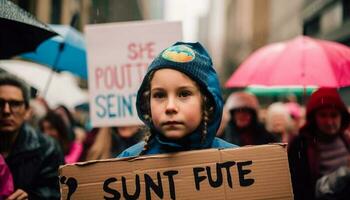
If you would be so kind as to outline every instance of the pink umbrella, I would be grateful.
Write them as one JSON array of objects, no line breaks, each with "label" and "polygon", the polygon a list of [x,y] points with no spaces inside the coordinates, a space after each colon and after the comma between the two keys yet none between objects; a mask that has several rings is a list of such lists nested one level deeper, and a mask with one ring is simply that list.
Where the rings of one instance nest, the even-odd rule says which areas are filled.
[{"label": "pink umbrella", "polygon": [[280,86],[306,86],[341,87],[350,85],[350,48],[344,45],[334,42],[311,38],[306,36],[300,36],[285,42],[271,44],[261,48],[256,51],[243,62],[231,76],[224,86],[229,87],[244,87],[249,85]]}]

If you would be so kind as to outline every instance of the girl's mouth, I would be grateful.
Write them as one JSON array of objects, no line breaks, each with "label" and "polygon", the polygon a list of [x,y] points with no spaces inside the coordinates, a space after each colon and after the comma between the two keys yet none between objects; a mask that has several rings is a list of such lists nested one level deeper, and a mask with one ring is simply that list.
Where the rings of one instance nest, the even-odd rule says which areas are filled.
[{"label": "girl's mouth", "polygon": [[167,121],[163,123],[162,122],[162,126],[172,126],[181,125],[184,123],[177,121]]}]

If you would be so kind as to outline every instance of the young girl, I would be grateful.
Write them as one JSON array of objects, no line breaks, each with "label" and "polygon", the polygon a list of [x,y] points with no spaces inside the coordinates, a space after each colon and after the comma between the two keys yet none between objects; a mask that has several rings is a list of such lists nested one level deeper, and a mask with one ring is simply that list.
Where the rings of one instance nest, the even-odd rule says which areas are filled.
[{"label": "young girl", "polygon": [[145,142],[141,142],[123,151],[118,157],[123,157],[164,153],[210,148],[227,148],[236,146],[215,137],[220,124],[223,107],[223,101],[221,95],[220,87],[217,75],[212,65],[212,61],[205,49],[198,43],[191,43],[177,42],[177,43],[161,52],[150,65],[142,83],[138,91],[136,103],[138,114],[141,119],[150,129],[150,135],[146,138]]}]

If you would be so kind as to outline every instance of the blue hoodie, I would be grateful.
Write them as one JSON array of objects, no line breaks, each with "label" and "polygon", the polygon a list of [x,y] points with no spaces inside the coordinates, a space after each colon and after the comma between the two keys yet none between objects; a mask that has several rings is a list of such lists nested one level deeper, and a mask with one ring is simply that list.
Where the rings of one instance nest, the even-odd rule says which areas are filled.
[{"label": "blue hoodie", "polygon": [[[140,118],[150,129],[151,135],[148,144],[148,149],[144,153],[145,155],[176,152],[180,151],[204,149],[209,148],[224,148],[237,147],[237,146],[215,137],[217,131],[220,125],[223,107],[223,101],[219,81],[216,73],[213,67],[212,61],[206,50],[205,50],[200,43],[190,43],[178,42],[161,52],[154,60],[149,67],[144,79],[138,91],[136,102],[137,111]],[[156,129],[151,121],[147,119],[146,115],[149,108],[145,108],[144,99],[143,95],[147,88],[149,76],[153,71],[164,68],[168,68],[180,71],[188,76],[197,83],[206,96],[208,97],[214,106],[214,110],[207,127],[208,133],[205,138],[201,141],[202,129],[201,125],[192,133],[178,140],[171,140],[167,138]],[[145,142],[141,142],[122,152],[118,157],[138,156],[144,148]]]}]

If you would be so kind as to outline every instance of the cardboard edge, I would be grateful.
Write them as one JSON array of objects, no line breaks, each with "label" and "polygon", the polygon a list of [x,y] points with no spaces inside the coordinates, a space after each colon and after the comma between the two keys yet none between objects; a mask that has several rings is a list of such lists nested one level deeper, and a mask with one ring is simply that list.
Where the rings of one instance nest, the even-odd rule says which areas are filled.
[{"label": "cardboard edge", "polygon": [[60,173],[62,169],[67,167],[74,166],[82,167],[97,163],[104,162],[125,161],[131,162],[139,160],[152,159],[160,159],[171,156],[180,156],[184,154],[188,155],[189,153],[194,154],[201,152],[207,151],[209,152],[222,151],[226,151],[239,150],[251,148],[263,148],[267,146],[279,146],[285,149],[287,148],[287,143],[268,143],[270,144],[258,145],[249,145],[241,147],[235,148],[220,148],[218,149],[214,148],[198,150],[187,151],[172,153],[160,154],[137,156],[122,158],[115,158],[96,160],[92,160],[83,162],[79,162],[70,164],[60,165],[59,168]]},{"label": "cardboard edge", "polygon": [[239,150],[251,148],[257,148],[274,147],[280,147],[286,150],[287,150],[287,145],[289,144],[285,143],[267,143],[269,144],[257,145],[248,145],[235,148],[222,148],[218,150],[222,151],[226,151],[228,150],[230,151],[235,150]]},{"label": "cardboard edge", "polygon": [[67,167],[74,166],[82,167],[91,165],[97,163],[111,162],[118,161],[126,161],[131,162],[139,160],[152,159],[160,159],[167,158],[173,156],[181,156],[182,154],[186,154],[187,156],[190,152],[190,154],[194,154],[205,151],[210,152],[220,151],[220,149],[202,149],[204,150],[200,150],[186,151],[173,153],[157,154],[151,155],[137,156],[121,158],[115,158],[96,160],[92,160],[83,162],[79,162],[70,164],[60,165],[59,169],[60,173],[62,169]]}]

